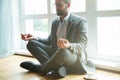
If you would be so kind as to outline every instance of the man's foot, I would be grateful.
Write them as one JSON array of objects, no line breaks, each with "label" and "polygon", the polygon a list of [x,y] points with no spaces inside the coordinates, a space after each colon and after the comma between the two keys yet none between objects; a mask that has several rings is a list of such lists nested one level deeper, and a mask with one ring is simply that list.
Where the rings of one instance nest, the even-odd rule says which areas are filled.
[{"label": "man's foot", "polygon": [[20,67],[21,67],[30,71],[35,72],[40,72],[41,71],[40,68],[41,65],[35,64],[30,61],[24,61],[26,62],[22,62],[20,65]]},{"label": "man's foot", "polygon": [[63,78],[65,77],[67,73],[66,72],[66,68],[63,66],[59,68],[58,71],[58,75]]},{"label": "man's foot", "polygon": [[66,68],[63,66],[58,69],[50,72],[46,75],[48,75],[55,76],[60,78],[64,78],[65,77],[67,73],[66,72]]}]

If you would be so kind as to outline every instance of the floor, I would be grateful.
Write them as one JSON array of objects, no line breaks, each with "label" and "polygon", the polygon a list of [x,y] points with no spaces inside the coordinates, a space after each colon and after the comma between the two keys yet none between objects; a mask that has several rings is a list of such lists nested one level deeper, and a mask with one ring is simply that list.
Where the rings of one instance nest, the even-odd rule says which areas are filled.
[{"label": "floor", "polygon": [[[32,61],[37,63],[37,60],[32,57],[28,57],[16,55],[12,55],[14,56],[10,56],[5,58],[0,58],[0,80],[86,80],[82,77],[84,77],[84,75],[75,75],[71,74],[73,75],[68,75],[64,78],[58,79],[57,77],[51,76],[44,76],[40,74],[36,73],[29,72],[26,70],[19,67],[19,64],[24,61]],[[120,74],[118,73],[109,72],[104,70],[101,70],[97,69],[96,73],[97,77],[97,80],[120,80]]]}]

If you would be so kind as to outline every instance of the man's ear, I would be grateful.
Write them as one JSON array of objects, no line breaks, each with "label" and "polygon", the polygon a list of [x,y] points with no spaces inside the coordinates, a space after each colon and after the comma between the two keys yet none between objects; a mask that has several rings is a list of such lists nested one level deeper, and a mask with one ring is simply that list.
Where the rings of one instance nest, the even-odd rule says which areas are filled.
[{"label": "man's ear", "polygon": [[69,1],[67,7],[69,8],[71,5]]}]

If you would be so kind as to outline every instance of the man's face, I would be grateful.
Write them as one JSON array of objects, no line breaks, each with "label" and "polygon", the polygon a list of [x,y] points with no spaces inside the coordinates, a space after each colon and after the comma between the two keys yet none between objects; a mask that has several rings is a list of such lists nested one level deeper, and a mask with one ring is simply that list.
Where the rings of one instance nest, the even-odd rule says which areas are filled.
[{"label": "man's face", "polygon": [[67,12],[68,4],[66,3],[62,0],[55,0],[56,10],[58,16],[62,16],[63,15]]}]

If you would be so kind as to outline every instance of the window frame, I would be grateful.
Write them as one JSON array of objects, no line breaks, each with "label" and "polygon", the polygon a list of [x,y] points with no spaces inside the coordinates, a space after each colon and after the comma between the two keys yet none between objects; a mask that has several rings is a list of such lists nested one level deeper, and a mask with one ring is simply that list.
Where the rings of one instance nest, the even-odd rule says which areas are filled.
[{"label": "window frame", "polygon": [[87,47],[89,58],[103,60],[114,62],[120,62],[120,57],[119,59],[120,56],[116,56],[106,55],[108,56],[98,54],[97,49],[98,48],[97,45],[97,36],[98,38],[97,33],[97,17],[118,17],[116,16],[120,17],[120,10],[110,10],[98,11],[97,8],[97,0],[94,0],[90,1],[92,0],[87,0],[87,6],[86,4],[87,12],[86,17],[88,21],[89,27],[89,36],[88,47]]}]

